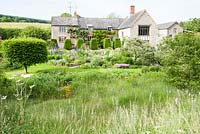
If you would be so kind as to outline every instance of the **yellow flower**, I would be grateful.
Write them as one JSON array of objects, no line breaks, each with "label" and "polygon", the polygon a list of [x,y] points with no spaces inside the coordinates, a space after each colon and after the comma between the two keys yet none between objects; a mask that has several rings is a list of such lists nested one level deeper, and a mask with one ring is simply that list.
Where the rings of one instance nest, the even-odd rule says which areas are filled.
[{"label": "yellow flower", "polygon": [[65,97],[69,98],[71,95],[71,86],[68,85],[64,87],[65,95]]}]

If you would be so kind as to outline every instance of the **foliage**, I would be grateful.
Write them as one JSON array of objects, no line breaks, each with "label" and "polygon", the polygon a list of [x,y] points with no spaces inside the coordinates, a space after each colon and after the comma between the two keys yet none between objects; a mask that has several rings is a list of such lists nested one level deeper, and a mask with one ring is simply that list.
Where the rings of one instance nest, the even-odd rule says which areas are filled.
[{"label": "foliage", "polygon": [[121,42],[120,38],[114,38],[113,45],[113,47],[114,49],[122,47],[121,46]]},{"label": "foliage", "polygon": [[161,46],[161,50],[162,59],[162,63],[165,67],[165,70],[169,77],[172,82],[181,89],[186,89],[184,88],[191,89],[199,89],[200,87],[200,69],[199,65],[200,61],[200,54],[199,56],[200,48],[200,38],[198,35],[190,33],[184,33],[179,35],[178,35],[174,38],[167,38]]},{"label": "foliage", "polygon": [[68,27],[67,32],[70,36],[70,38],[82,38],[86,41],[88,38],[88,31],[86,30],[82,30],[78,27],[70,26],[72,27]]},{"label": "foliage", "polygon": [[30,37],[37,38],[45,40],[47,40],[51,38],[51,33],[50,29],[43,29],[36,27],[32,26],[28,26],[30,27],[27,27],[24,29],[23,30],[21,33],[21,36],[24,37]]},{"label": "foliage", "polygon": [[97,50],[98,48],[97,39],[96,38],[92,38],[90,41],[90,49],[93,50]]},{"label": "foliage", "polygon": [[93,33],[92,37],[97,39],[97,41],[98,47],[103,48],[103,43],[104,37],[105,39],[108,35],[109,36],[113,37],[115,35],[115,31],[101,30],[94,30]]},{"label": "foliage", "polygon": [[6,78],[4,73],[0,70],[0,88],[1,86],[0,91],[0,96],[8,96],[6,97],[11,98],[12,97],[14,92],[13,87],[12,80],[10,80]]},{"label": "foliage", "polygon": [[51,49],[54,49],[57,45],[58,47],[58,43],[56,39],[50,39],[46,42],[48,43],[48,47]]},{"label": "foliage", "polygon": [[66,39],[64,43],[64,49],[69,50],[73,49],[72,48],[72,44],[71,39]]},{"label": "foliage", "polygon": [[83,38],[78,38],[76,43],[76,47],[79,49],[83,48],[84,41]]},{"label": "foliage", "polygon": [[3,28],[0,28],[0,35],[3,40],[13,38],[19,37],[21,32],[22,32],[22,30],[17,28],[16,29],[6,28],[7,29]]},{"label": "foliage", "polygon": [[25,22],[32,23],[30,22],[39,23],[51,23],[49,21],[45,20],[36,19],[30,18],[21,17],[15,16],[1,15],[0,13],[0,22]]},{"label": "foliage", "polygon": [[126,44],[122,49],[122,55],[126,56],[127,57],[132,57],[135,64],[146,65],[156,64],[155,57],[155,48],[151,47],[149,44],[138,39],[129,39]]},{"label": "foliage", "polygon": [[111,48],[112,47],[111,40],[110,38],[105,38],[103,43],[104,49],[109,48]]},{"label": "foliage", "polygon": [[69,13],[63,13],[62,12],[61,17],[71,17],[73,16]]},{"label": "foliage", "polygon": [[23,39],[25,38],[21,38],[17,39],[12,39],[4,41],[3,44],[6,55],[6,56],[11,63],[18,63],[23,65],[27,73],[27,67],[33,65],[37,64],[38,63],[42,63],[47,61],[47,43],[44,41],[40,39],[29,38]]},{"label": "foliage", "polygon": [[200,18],[195,18],[191,19],[189,21],[181,22],[181,25],[184,29],[185,30],[196,32],[200,32]]}]

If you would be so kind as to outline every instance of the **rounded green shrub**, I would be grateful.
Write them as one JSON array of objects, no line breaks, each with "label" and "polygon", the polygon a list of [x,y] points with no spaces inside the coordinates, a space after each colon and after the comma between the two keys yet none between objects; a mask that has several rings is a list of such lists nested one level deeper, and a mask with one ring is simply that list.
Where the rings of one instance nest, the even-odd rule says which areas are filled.
[{"label": "rounded green shrub", "polygon": [[82,38],[79,38],[76,43],[76,47],[79,49],[81,49],[83,47],[84,41]]},{"label": "rounded green shrub", "polygon": [[92,38],[90,41],[90,49],[93,50],[97,50],[98,48],[97,39],[96,38]]},{"label": "rounded green shrub", "polygon": [[104,49],[109,48],[111,48],[112,44],[111,43],[111,39],[109,38],[105,38],[103,44]]},{"label": "rounded green shrub", "polygon": [[72,44],[71,39],[66,39],[64,43],[64,49],[71,50],[72,48]]},{"label": "rounded green shrub", "polygon": [[44,40],[33,38],[20,38],[16,39],[13,39],[7,40],[3,42],[3,46],[5,51],[5,55],[10,62],[13,63],[18,63],[24,66],[26,72],[27,74],[27,67],[33,65],[40,63],[43,63],[47,61],[47,56],[48,52],[47,51],[47,44]]},{"label": "rounded green shrub", "polygon": [[121,42],[120,38],[115,38],[113,43],[114,45],[114,50],[116,48],[120,48],[121,46]]}]

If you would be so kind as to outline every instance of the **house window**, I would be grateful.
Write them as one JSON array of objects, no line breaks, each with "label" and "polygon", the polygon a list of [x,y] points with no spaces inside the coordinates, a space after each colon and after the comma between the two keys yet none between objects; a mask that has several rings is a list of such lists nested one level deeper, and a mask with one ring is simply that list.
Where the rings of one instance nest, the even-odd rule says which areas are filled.
[{"label": "house window", "polygon": [[88,29],[89,34],[92,34],[94,28],[91,24],[90,26],[89,24]]},{"label": "house window", "polygon": [[65,33],[66,31],[66,26],[60,26],[60,31],[61,33]]},{"label": "house window", "polygon": [[175,35],[177,32],[177,28],[174,28],[173,31]]},{"label": "house window", "polygon": [[139,27],[139,31],[138,32],[139,36],[149,36],[149,30],[150,32],[149,28],[150,30],[150,26],[144,25],[140,26]]},{"label": "house window", "polygon": [[123,38],[124,36],[124,32],[121,32],[122,36]]},{"label": "house window", "polygon": [[65,43],[64,42],[66,38],[67,37],[61,36],[59,38],[59,42],[61,43]]},{"label": "house window", "polygon": [[114,30],[113,29],[112,26],[108,26],[107,30],[110,31]]}]

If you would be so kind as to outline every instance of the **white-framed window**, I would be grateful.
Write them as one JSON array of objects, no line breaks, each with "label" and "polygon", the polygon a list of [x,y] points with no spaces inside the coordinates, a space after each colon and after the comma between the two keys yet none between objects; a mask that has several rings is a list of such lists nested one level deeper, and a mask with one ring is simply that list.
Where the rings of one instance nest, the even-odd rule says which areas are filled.
[{"label": "white-framed window", "polygon": [[61,33],[65,33],[66,31],[66,26],[60,26],[60,31]]},{"label": "white-framed window", "polygon": [[87,25],[89,34],[93,34],[92,33],[94,29],[94,26],[92,25]]},{"label": "white-framed window", "polygon": [[148,25],[139,25],[138,31],[138,35],[141,36],[149,36],[150,34],[150,26]]}]

